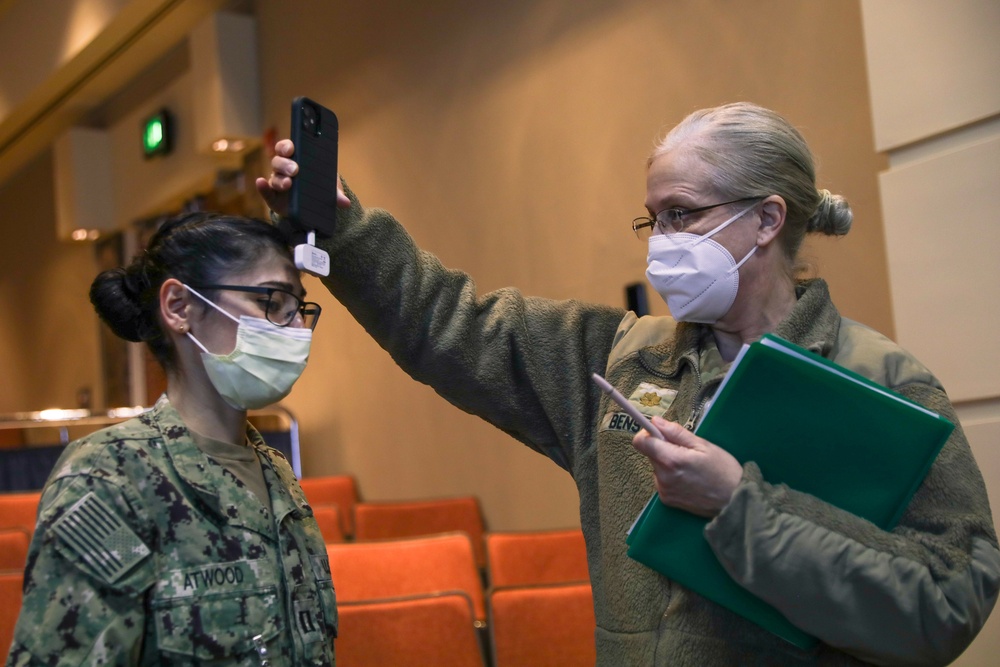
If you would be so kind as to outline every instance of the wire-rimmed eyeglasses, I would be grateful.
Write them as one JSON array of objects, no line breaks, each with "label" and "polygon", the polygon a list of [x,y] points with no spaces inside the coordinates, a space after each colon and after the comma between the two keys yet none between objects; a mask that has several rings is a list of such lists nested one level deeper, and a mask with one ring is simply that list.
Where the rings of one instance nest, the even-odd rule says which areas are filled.
[{"label": "wire-rimmed eyeglasses", "polygon": [[760,199],[760,197],[745,197],[705,206],[688,209],[680,207],[672,207],[659,212],[652,218],[645,216],[634,218],[632,222],[632,228],[639,240],[645,240],[654,234],[670,234],[683,232],[685,228],[685,217],[693,214],[703,212],[715,208],[735,203]]},{"label": "wire-rimmed eyeglasses", "polygon": [[213,284],[193,286],[199,289],[237,291],[262,295],[266,295],[266,300],[260,299],[260,304],[265,313],[266,319],[273,324],[283,327],[293,323],[296,315],[300,315],[305,328],[314,329],[321,313],[321,307],[317,303],[303,301],[294,294],[286,290],[279,288],[260,286],[244,286]]}]

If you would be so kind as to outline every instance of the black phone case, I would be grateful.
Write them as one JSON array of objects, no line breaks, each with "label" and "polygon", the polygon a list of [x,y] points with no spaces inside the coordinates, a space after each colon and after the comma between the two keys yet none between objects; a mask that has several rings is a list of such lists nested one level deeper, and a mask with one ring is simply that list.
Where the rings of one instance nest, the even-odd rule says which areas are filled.
[{"label": "black phone case", "polygon": [[296,97],[292,103],[291,138],[295,146],[294,158],[300,167],[290,190],[289,217],[296,232],[303,233],[314,230],[319,237],[329,237],[335,226],[338,177],[337,157],[338,153],[338,119],[332,111],[305,97]]}]

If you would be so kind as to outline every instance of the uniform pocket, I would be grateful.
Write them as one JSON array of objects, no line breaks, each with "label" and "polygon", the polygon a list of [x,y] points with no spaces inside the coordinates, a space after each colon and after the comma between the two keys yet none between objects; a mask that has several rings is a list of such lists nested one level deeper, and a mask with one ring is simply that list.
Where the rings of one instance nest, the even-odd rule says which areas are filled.
[{"label": "uniform pocket", "polygon": [[151,606],[156,628],[158,649],[165,653],[200,661],[237,657],[243,655],[256,655],[258,647],[264,646],[282,631],[283,624],[277,586],[268,564],[257,561],[235,561],[170,572],[165,580],[157,584]]}]

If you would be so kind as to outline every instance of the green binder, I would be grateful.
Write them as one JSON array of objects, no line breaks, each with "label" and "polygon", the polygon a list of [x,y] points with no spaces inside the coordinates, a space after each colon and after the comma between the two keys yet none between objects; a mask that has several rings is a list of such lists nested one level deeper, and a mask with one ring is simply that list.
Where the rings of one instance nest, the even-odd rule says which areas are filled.
[{"label": "green binder", "polygon": [[[866,519],[888,531],[896,525],[954,427],[947,419],[860,375],[769,333],[741,351],[694,432],[727,450],[740,462],[755,461],[767,482],[805,492]],[[702,534],[708,520],[662,504],[654,493],[627,536],[628,555],[691,590],[747,618],[801,648],[810,649],[818,641],[789,622],[779,611],[746,590],[727,575]]]}]

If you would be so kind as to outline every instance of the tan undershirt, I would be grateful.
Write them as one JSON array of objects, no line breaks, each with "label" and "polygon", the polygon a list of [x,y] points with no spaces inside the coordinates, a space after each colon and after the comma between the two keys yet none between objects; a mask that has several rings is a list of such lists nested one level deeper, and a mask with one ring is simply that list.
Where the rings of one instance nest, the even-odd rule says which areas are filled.
[{"label": "tan undershirt", "polygon": [[213,439],[191,431],[194,442],[201,451],[228,470],[248,487],[268,510],[273,510],[260,462],[254,450],[248,442],[241,444],[235,444]]}]

